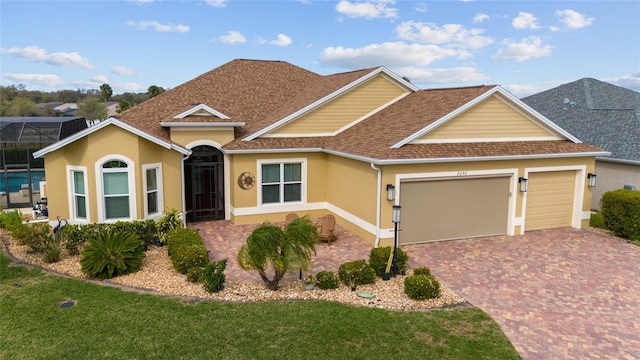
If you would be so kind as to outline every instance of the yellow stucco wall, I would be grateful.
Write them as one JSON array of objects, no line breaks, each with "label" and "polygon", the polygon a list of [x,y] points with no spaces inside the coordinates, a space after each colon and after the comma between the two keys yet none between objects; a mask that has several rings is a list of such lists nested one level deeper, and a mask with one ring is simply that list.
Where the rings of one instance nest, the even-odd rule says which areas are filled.
[{"label": "yellow stucco wall", "polygon": [[407,92],[408,91],[398,86],[395,82],[384,75],[380,74],[339,97],[273,131],[268,135],[281,134],[305,134],[332,133],[353,122],[365,115]]},{"label": "yellow stucco wall", "polygon": [[172,128],[170,132],[171,140],[177,144],[185,147],[196,142],[209,141],[216,143],[220,146],[222,146],[234,140],[234,132],[233,128],[217,129],[204,127],[199,129],[179,128]]},{"label": "yellow stucco wall", "polygon": [[473,139],[484,138],[512,138],[535,137],[550,137],[554,135],[542,126],[535,123],[514,108],[508,105],[508,101],[497,95],[494,95],[453,119],[421,137],[420,140],[455,139],[462,139],[469,138]]},{"label": "yellow stucco wall", "polygon": [[165,208],[182,209],[181,183],[181,161],[182,155],[175,151],[163,148],[116,126],[107,126],[64,147],[45,156],[45,168],[47,183],[47,193],[50,217],[54,218],[58,216],[70,219],[67,165],[86,167],[86,174],[88,187],[87,196],[89,215],[88,222],[98,222],[98,207],[102,203],[97,197],[96,163],[105,156],[115,154],[125,156],[133,162],[134,169],[136,198],[136,213],[131,216],[136,219],[144,219],[144,205],[143,177],[142,164],[162,163],[163,175],[164,202]]}]

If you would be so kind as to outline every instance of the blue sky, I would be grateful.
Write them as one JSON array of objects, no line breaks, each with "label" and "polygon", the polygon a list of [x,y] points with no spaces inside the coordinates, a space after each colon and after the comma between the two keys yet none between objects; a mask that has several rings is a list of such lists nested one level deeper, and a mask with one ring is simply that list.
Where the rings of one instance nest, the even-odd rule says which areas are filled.
[{"label": "blue sky", "polygon": [[404,1],[400,0],[340,1],[289,0],[273,1],[180,0],[90,1],[0,1],[0,81],[2,85],[23,84],[30,90],[95,89],[107,82],[115,92],[145,92],[150,85],[171,88],[236,58],[282,60],[321,74],[329,74],[382,65],[423,89],[498,83],[519,97],[589,76],[640,92],[640,1]]}]

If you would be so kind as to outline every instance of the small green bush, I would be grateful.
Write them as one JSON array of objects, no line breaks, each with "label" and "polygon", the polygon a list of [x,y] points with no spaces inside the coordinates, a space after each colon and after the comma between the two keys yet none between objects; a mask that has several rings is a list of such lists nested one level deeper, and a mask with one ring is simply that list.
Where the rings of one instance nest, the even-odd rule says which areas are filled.
[{"label": "small green bush", "polygon": [[21,213],[17,210],[13,211],[0,212],[0,228],[3,228],[7,230],[11,233],[15,227],[23,226],[22,222]]},{"label": "small green bush", "polygon": [[365,260],[358,260],[354,261],[346,262],[339,267],[338,276],[342,283],[348,286],[367,284],[375,284],[376,278],[375,270],[368,265]]},{"label": "small green bush", "polygon": [[53,240],[47,244],[43,252],[43,260],[47,263],[54,263],[60,261],[61,259],[62,248],[59,242]]},{"label": "small green bush", "polygon": [[602,214],[592,214],[590,218],[590,221],[589,226],[597,228],[606,229],[606,226]]},{"label": "small green bush", "polygon": [[430,269],[426,267],[419,267],[415,269],[414,268],[412,276],[413,275],[421,275],[432,276]]},{"label": "small green bush", "polygon": [[[377,276],[381,276],[386,270],[387,262],[389,257],[393,250],[393,246],[387,246],[389,247],[372,248],[370,252],[369,261],[369,265],[374,269]],[[403,250],[397,247],[397,261],[399,270],[408,269],[408,254]]]},{"label": "small green bush", "polygon": [[616,235],[627,239],[636,240],[640,240],[640,190],[629,190],[621,189],[619,190],[604,192],[602,199],[602,213],[604,220],[607,229],[611,230]]},{"label": "small green bush", "polygon": [[339,281],[337,276],[331,271],[319,271],[316,276],[316,282],[319,288],[324,290],[331,289],[336,289],[339,285]]},{"label": "small green bush", "polygon": [[435,299],[440,295],[440,283],[433,276],[423,275],[411,275],[404,278],[404,291],[410,299],[416,300]]},{"label": "small green bush", "polygon": [[204,267],[203,274],[203,286],[206,291],[211,293],[220,291],[224,289],[224,283],[226,279],[224,272],[227,263],[227,259],[221,259],[223,260],[213,262],[208,264]]},{"label": "small green bush", "polygon": [[200,236],[197,231],[193,229],[178,228],[169,231],[166,235],[166,239],[170,256],[174,267],[177,271],[186,275],[189,269],[195,267],[204,267],[208,262],[208,252],[202,241]]},{"label": "small green bush", "polygon": [[165,243],[167,234],[172,230],[178,229],[183,227],[183,223],[181,215],[177,209],[172,208],[167,210],[166,210],[164,215],[158,220],[157,226],[158,238],[160,242]]},{"label": "small green bush", "polygon": [[198,283],[203,281],[203,274],[204,268],[202,267],[193,267],[188,270],[187,275],[187,281],[195,283]]},{"label": "small green bush", "polygon": [[109,279],[119,275],[138,271],[145,256],[144,245],[138,235],[130,233],[116,232],[114,233],[103,233],[97,238],[87,240],[88,244],[81,250],[81,257],[80,261],[82,272],[92,278]]},{"label": "small green bush", "polygon": [[34,223],[24,226],[25,232],[20,242],[25,245],[29,246],[29,251],[33,253],[43,253],[47,247],[47,244],[51,242],[53,234],[52,229],[48,223]]}]

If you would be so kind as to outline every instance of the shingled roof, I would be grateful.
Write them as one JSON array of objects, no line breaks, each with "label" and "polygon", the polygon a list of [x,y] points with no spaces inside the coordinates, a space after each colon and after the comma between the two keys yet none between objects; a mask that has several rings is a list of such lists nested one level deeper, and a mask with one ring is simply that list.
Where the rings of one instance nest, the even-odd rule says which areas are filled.
[{"label": "shingled roof", "polygon": [[567,84],[523,98],[522,101],[584,142],[592,144],[610,152],[611,156],[605,156],[600,159],[632,163],[640,165],[640,93],[591,78],[584,78]]},{"label": "shingled roof", "polygon": [[[516,157],[581,154],[599,152],[598,148],[570,140],[463,144],[407,144],[394,149],[394,145],[482,95],[494,90],[497,86],[480,86],[416,91],[335,136],[275,138],[263,138],[253,135],[282,119],[381,69],[373,68],[323,76],[282,61],[240,60],[227,63],[122,113],[120,121],[164,141],[170,142],[169,129],[160,124],[197,121],[204,123],[212,122],[242,124],[236,127],[235,140],[223,146],[223,151],[230,153],[292,151],[321,151],[381,162],[402,160],[467,159],[489,157]],[[228,117],[224,119],[211,116],[176,119],[177,115],[202,104]],[[408,83],[412,91],[417,89]]]}]

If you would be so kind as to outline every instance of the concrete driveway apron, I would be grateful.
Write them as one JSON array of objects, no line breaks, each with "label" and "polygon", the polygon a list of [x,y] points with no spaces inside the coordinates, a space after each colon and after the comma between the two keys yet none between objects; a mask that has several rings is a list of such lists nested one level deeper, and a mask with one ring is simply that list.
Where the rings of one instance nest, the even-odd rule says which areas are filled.
[{"label": "concrete driveway apron", "polygon": [[408,252],[412,267],[428,265],[434,275],[474,305],[480,308],[497,321],[522,357],[526,359],[640,359],[640,248],[617,238],[588,230],[564,228],[530,232],[520,236],[503,236],[449,241],[402,246]]}]

